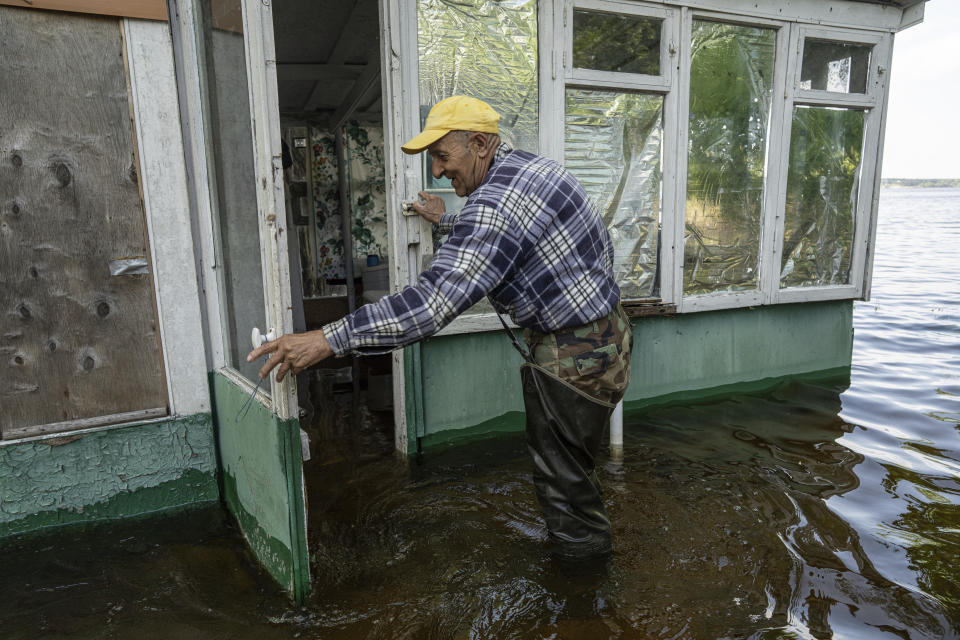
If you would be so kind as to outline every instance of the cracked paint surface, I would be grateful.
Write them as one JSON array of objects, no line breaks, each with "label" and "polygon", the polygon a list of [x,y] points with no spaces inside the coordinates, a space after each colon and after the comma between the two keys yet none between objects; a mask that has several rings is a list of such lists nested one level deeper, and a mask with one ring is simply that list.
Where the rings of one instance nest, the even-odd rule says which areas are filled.
[{"label": "cracked paint surface", "polygon": [[[195,414],[190,416],[44,441],[36,441],[0,446],[0,535],[72,521],[131,515],[199,502],[217,499],[216,476],[217,466],[212,418],[209,414]],[[37,525],[30,527],[16,526],[17,521],[29,519]],[[115,505],[106,514],[103,505],[111,502]]]}]

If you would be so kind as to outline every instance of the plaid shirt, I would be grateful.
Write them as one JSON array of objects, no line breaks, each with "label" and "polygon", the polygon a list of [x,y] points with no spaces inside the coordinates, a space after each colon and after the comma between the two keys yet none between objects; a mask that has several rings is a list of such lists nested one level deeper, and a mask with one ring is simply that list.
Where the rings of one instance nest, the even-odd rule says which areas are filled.
[{"label": "plaid shirt", "polygon": [[518,326],[544,332],[580,325],[606,315],[618,301],[620,293],[612,274],[613,249],[609,234],[597,209],[575,178],[556,162],[501,144],[483,181],[471,195],[458,215],[444,214],[438,226],[450,235],[437,251],[428,270],[421,274],[417,282],[322,328],[335,354],[380,354],[431,336],[487,295],[498,312],[509,313]]}]

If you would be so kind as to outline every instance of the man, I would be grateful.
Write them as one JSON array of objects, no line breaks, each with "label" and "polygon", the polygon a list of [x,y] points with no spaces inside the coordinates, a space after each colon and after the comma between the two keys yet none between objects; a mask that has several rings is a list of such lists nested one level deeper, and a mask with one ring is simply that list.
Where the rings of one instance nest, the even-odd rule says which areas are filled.
[{"label": "man", "polygon": [[251,352],[248,362],[272,353],[259,375],[264,378],[276,366],[278,380],[334,355],[383,353],[431,336],[486,295],[498,312],[508,313],[523,330],[529,350],[523,370],[528,445],[534,460],[535,485],[555,553],[579,557],[610,553],[610,529],[593,463],[612,408],[623,397],[629,378],[630,326],[619,304],[620,293],[612,275],[612,244],[600,215],[581,185],[556,162],[502,144],[498,134],[499,116],[486,102],[458,95],[438,103],[430,110],[423,132],[401,147],[408,155],[428,150],[433,160],[433,176],[449,178],[458,196],[468,198],[459,215],[446,214],[441,198],[421,192],[424,204],[414,204],[415,211],[450,235],[417,283],[311,333],[286,335]]}]

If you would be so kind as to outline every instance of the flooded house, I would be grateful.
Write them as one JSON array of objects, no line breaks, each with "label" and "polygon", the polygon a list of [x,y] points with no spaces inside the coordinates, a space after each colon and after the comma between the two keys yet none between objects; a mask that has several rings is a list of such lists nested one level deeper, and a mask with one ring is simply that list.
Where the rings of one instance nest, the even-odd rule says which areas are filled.
[{"label": "flooded house", "polygon": [[501,115],[501,137],[513,146],[559,160],[582,182],[601,210],[615,245],[615,274],[634,327],[635,347],[625,408],[719,394],[737,386],[763,387],[784,376],[822,376],[850,370],[853,300],[869,298],[890,65],[895,33],[923,20],[923,0],[753,2],[745,0],[349,0],[141,0],[121,4],[99,0],[0,0],[0,269],[3,321],[0,336],[0,537],[93,520],[135,516],[221,500],[234,515],[251,550],[271,575],[299,601],[310,589],[303,466],[312,446],[301,424],[325,397],[310,391],[341,382],[366,390],[357,396],[373,410],[392,413],[395,448],[403,457],[452,439],[523,428],[519,360],[490,305],[480,303],[430,339],[384,356],[333,362],[293,379],[258,381],[259,364],[244,360],[252,345],[277,334],[319,327],[414,281],[443,237],[402,206],[423,190],[440,195],[451,212],[463,205],[448,182],[431,176],[429,155],[405,156],[399,146],[419,131],[432,104],[463,93],[488,101]]}]

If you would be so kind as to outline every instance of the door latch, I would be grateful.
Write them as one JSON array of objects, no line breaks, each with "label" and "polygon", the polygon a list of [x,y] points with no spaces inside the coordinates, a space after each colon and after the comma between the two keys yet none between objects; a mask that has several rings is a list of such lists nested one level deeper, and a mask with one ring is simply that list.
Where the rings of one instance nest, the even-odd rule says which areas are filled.
[{"label": "door latch", "polygon": [[271,342],[277,338],[274,327],[269,329],[266,334],[261,333],[260,328],[254,327],[251,333],[251,341],[254,349],[258,348],[267,342]]}]

